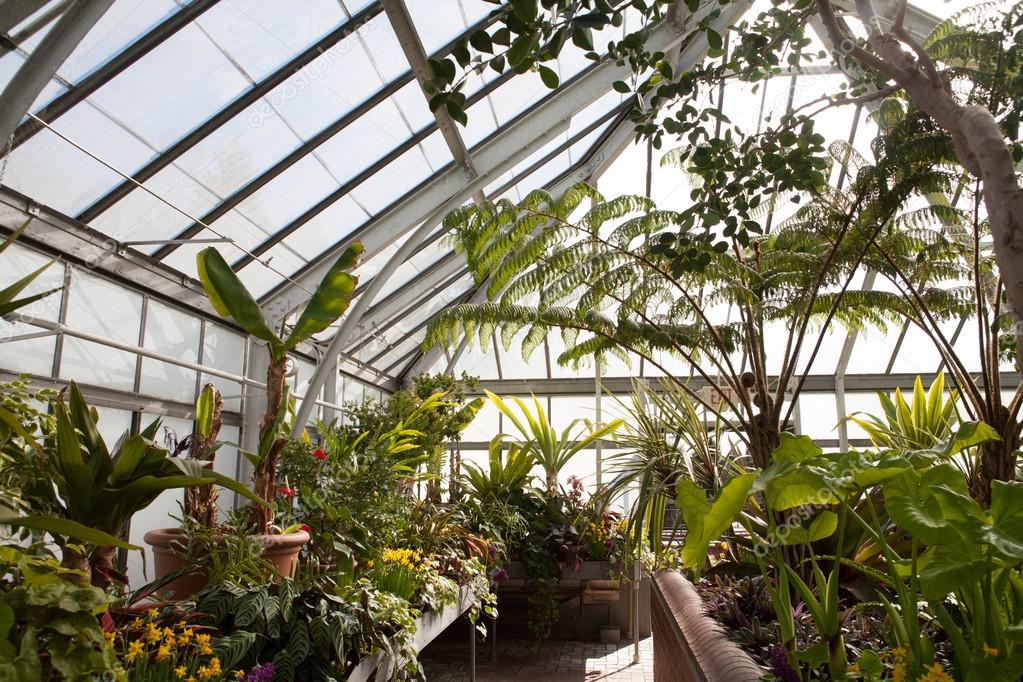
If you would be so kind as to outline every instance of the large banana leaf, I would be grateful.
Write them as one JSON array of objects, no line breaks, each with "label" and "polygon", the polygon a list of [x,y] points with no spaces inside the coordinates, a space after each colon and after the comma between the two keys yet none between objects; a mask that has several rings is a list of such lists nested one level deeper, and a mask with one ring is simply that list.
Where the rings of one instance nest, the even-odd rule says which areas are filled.
[{"label": "large banana leaf", "polygon": [[30,529],[78,539],[97,546],[111,546],[131,550],[142,549],[138,546],[133,545],[102,531],[84,525],[71,520],[48,516],[28,516],[0,515],[0,524],[22,527]]},{"label": "large banana leaf", "polygon": [[269,326],[258,304],[238,277],[216,249],[209,247],[199,252],[197,256],[197,268],[200,281],[209,298],[211,304],[220,315],[234,319],[245,331],[254,336],[268,342],[272,353],[276,359],[282,358],[285,351],[284,344]]},{"label": "large banana leaf", "polygon": [[351,302],[359,279],[349,273],[358,263],[364,249],[362,243],[356,242],[345,250],[324,277],[284,343],[285,347],[289,349],[293,348],[303,341],[326,328],[341,317]]}]

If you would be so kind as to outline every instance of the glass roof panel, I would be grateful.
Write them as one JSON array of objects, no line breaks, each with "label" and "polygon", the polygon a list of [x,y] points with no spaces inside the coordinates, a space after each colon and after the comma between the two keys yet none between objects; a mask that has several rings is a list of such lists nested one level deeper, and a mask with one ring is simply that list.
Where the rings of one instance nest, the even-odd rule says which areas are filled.
[{"label": "glass roof panel", "polygon": [[178,159],[175,164],[220,196],[226,196],[236,190],[284,157],[299,145],[301,140],[281,117],[254,117],[262,101],[227,122]]},{"label": "glass roof panel", "polygon": [[[121,177],[45,128],[27,142],[12,152],[5,177],[4,183],[46,205],[69,215],[74,215],[108,190],[122,181]],[[132,168],[152,158],[154,154],[153,150],[91,106],[79,106],[58,120],[53,126],[56,130],[120,169]]]},{"label": "glass roof panel", "polygon": [[357,227],[365,222],[367,214],[351,197],[345,196],[332,204],[283,241],[304,257],[311,260],[322,253],[325,249],[345,238]]},{"label": "glass roof panel", "polygon": [[271,232],[292,220],[318,201],[336,189],[339,185],[314,157],[308,156],[303,158],[238,205],[237,211],[256,224]]},{"label": "glass roof panel", "polygon": [[[342,40],[270,92],[250,116],[255,126],[264,118],[282,115],[303,139],[308,139],[354,108],[381,88],[383,82],[374,70],[373,63],[357,34],[352,34]],[[374,35],[397,43],[394,35],[381,28]],[[369,30],[364,26],[360,31]]]},{"label": "glass roof panel", "polygon": [[[148,193],[137,189],[112,208],[91,221],[91,226],[119,240],[140,240],[171,239],[193,222],[183,211],[194,217],[200,216],[218,203],[218,197],[201,186],[174,166],[170,166],[143,184],[149,189],[172,205],[170,206]],[[161,247],[154,245],[141,247],[145,251],[151,253]]]},{"label": "glass roof panel", "polygon": [[407,151],[379,170],[365,182],[353,190],[352,196],[371,213],[378,213],[431,175],[442,166],[451,161],[451,156],[441,133],[437,131],[430,135],[419,145]]},{"label": "glass roof panel", "polygon": [[177,33],[92,95],[89,100],[103,110],[111,112],[149,144],[161,149],[175,141],[248,88],[251,82],[196,24],[191,24]]},{"label": "glass roof panel", "polygon": [[494,9],[495,5],[477,0],[449,0],[445,3],[428,0],[409,0],[406,5],[426,53],[431,55],[463,33],[466,27],[476,23]]},{"label": "glass roof panel", "polygon": [[396,147],[409,138],[410,132],[402,117],[402,113],[392,100],[388,98],[361,116],[357,120],[319,147],[317,152],[339,183],[346,182],[381,158],[387,151]]},{"label": "glass roof panel", "polygon": [[[249,263],[236,273],[251,293],[257,298],[263,295],[282,282],[285,278],[278,272],[290,275],[298,270],[304,264],[303,260],[296,256],[285,245],[277,245],[261,256],[259,261]],[[271,267],[264,265],[268,260]]]},{"label": "glass roof panel", "polygon": [[334,28],[346,21],[346,17],[335,0],[292,0],[286,3],[270,3],[253,0],[243,0],[232,2],[221,2],[202,15],[195,23],[253,80],[260,80]]}]

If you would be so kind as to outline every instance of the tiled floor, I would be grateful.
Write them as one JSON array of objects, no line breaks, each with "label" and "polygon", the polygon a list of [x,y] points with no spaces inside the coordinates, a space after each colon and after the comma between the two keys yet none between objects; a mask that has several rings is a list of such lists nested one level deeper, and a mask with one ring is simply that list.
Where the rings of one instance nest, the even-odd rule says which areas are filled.
[{"label": "tiled floor", "polygon": [[[640,641],[641,663],[633,664],[633,644],[629,642],[613,645],[606,645],[594,642],[551,641],[539,643],[531,641],[506,639],[497,641],[496,661],[491,661],[491,649],[489,643],[478,643],[477,648],[477,680],[481,682],[498,682],[514,680],[525,680],[535,682],[653,682],[653,646],[650,637]],[[422,661],[428,682],[467,682],[469,678],[469,663],[468,644],[451,641],[437,641],[423,652]]]}]

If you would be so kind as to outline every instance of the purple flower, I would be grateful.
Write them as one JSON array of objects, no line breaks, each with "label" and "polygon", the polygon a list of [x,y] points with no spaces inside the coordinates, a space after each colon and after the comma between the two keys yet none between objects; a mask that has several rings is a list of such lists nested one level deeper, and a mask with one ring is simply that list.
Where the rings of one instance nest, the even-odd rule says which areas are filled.
[{"label": "purple flower", "polygon": [[268,662],[254,668],[243,677],[243,682],[271,682],[275,673],[274,663]]},{"label": "purple flower", "polygon": [[503,568],[495,568],[490,573],[490,578],[492,582],[499,582],[507,579],[508,575],[507,571]]},{"label": "purple flower", "polygon": [[775,674],[783,682],[799,682],[799,677],[795,670],[790,665],[786,651],[782,646],[776,646],[771,650],[770,661],[771,672]]},{"label": "purple flower", "polygon": [[489,543],[488,547],[488,551],[491,558],[496,558],[498,551],[498,546],[494,543]]}]

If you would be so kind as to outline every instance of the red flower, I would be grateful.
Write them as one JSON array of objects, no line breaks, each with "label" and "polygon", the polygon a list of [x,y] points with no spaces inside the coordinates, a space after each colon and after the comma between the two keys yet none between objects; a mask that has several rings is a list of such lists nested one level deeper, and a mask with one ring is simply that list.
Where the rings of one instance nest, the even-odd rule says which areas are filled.
[{"label": "red flower", "polygon": [[323,449],[316,449],[313,453],[314,457],[319,460],[327,460],[328,456]]},{"label": "red flower", "polygon": [[304,523],[300,524],[300,529],[305,532],[310,533],[311,529],[309,525]]},{"label": "red flower", "polygon": [[295,496],[295,490],[292,488],[287,486],[280,486],[279,491],[280,495],[290,498]]}]

